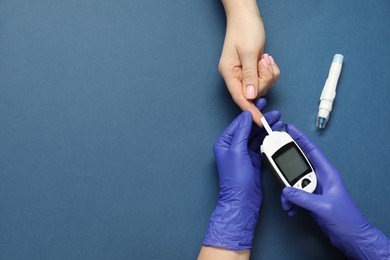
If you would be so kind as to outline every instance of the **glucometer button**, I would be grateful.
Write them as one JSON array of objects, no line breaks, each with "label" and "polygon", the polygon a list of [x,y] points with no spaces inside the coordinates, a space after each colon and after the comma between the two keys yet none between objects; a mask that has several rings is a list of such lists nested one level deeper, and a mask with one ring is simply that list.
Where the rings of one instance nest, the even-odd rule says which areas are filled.
[{"label": "glucometer button", "polygon": [[302,182],[302,188],[303,188],[310,184],[312,182],[308,179],[303,179]]}]

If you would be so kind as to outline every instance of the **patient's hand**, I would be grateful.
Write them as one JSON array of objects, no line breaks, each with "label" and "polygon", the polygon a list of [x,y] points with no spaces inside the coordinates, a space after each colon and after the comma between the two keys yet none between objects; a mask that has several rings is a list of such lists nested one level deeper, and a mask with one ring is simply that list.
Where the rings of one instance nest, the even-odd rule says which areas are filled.
[{"label": "patient's hand", "polygon": [[222,0],[226,15],[227,23],[225,39],[219,65],[219,71],[224,79],[230,93],[235,103],[243,110],[249,110],[255,123],[261,126],[260,119],[263,116],[251,101],[265,95],[268,89],[274,85],[280,73],[279,69],[273,60],[269,55],[263,55],[265,40],[265,32],[263,22],[257,4],[257,0]]}]

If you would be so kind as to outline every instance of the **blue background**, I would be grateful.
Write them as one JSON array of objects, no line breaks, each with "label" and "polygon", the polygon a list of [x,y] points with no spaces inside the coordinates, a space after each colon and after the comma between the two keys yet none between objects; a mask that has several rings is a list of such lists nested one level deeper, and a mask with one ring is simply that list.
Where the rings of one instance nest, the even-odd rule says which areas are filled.
[{"label": "blue background", "polygon": [[[218,0],[124,1],[84,0],[53,1],[0,0],[0,259],[196,259],[212,211],[215,207],[218,193],[216,168],[211,146],[223,130],[240,112],[233,102],[217,69],[225,31],[225,13]],[[390,231],[389,163],[390,157],[389,135],[390,59],[390,2],[386,0],[363,1],[345,0],[258,1],[267,33],[265,51],[273,55],[281,70],[280,79],[267,96],[269,104],[265,111],[280,110],[284,121],[298,126],[321,147],[340,172],[351,195],[370,222],[389,235]],[[301,209],[295,218],[289,218],[281,208],[279,201],[281,188],[268,170],[264,170],[263,179],[264,197],[252,255],[252,259],[342,259],[342,254],[333,247],[305,211]],[[325,132],[316,130],[315,121],[319,97],[335,52],[346,57],[331,118]]]}]

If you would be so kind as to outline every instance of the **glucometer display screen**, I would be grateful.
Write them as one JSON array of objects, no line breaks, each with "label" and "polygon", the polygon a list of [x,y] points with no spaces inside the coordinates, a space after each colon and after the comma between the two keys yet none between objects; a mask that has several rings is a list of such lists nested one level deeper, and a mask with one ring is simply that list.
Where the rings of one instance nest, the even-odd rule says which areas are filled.
[{"label": "glucometer display screen", "polygon": [[272,157],[278,167],[284,176],[285,176],[289,183],[293,184],[302,176],[312,171],[306,160],[299,149],[296,147],[295,143],[291,142],[284,146],[275,153]]}]

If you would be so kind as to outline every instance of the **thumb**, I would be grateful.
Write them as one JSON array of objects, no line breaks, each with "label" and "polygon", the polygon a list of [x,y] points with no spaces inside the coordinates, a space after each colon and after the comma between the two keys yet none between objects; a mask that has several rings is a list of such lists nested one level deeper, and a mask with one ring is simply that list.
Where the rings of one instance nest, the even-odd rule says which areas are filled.
[{"label": "thumb", "polygon": [[297,128],[293,125],[286,125],[285,128],[286,128],[286,132],[290,134],[290,135],[294,140],[301,148],[306,155],[310,157],[310,153],[316,148],[315,144],[305,135]]},{"label": "thumb", "polygon": [[283,194],[286,199],[291,202],[295,204],[312,212],[316,213],[320,207],[321,202],[320,201],[319,195],[306,192],[302,190],[290,187],[285,187],[283,190]]},{"label": "thumb", "polygon": [[286,130],[297,143],[301,148],[315,168],[316,170],[322,169],[323,176],[326,177],[326,180],[331,180],[334,175],[335,170],[332,165],[327,158],[317,146],[306,136],[297,128],[293,125],[286,125]]},{"label": "thumb", "polygon": [[249,111],[246,111],[242,112],[242,115],[239,120],[238,125],[234,134],[234,138],[232,142],[232,146],[236,146],[243,147],[247,150],[248,139],[251,131],[252,125],[252,119],[251,115]]},{"label": "thumb", "polygon": [[247,55],[249,56],[244,56],[242,59],[242,76],[243,92],[246,99],[252,100],[256,98],[258,94],[259,83],[257,65],[257,55]]}]

